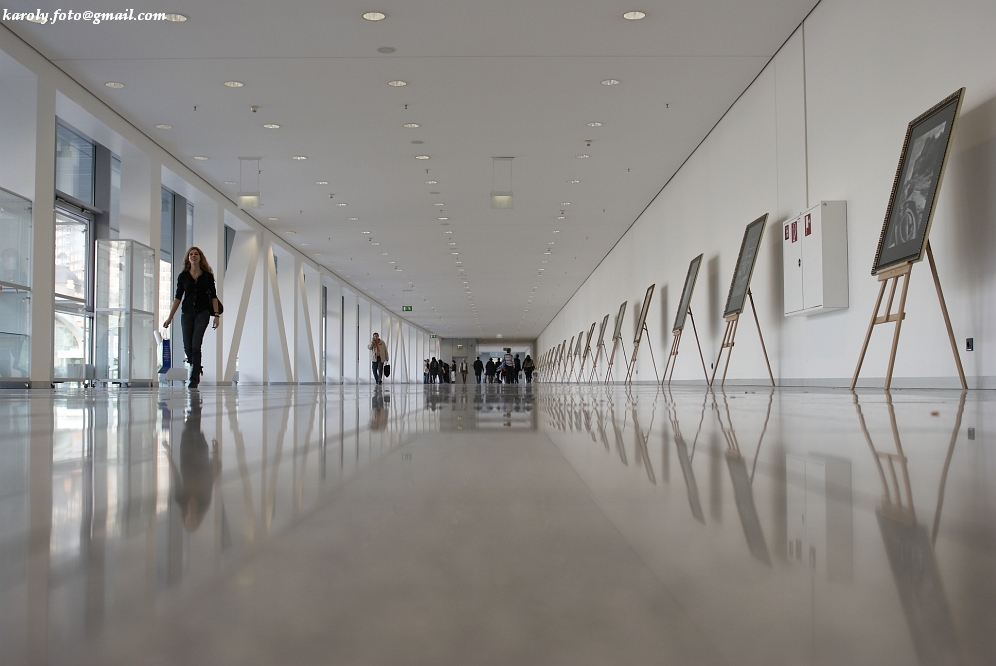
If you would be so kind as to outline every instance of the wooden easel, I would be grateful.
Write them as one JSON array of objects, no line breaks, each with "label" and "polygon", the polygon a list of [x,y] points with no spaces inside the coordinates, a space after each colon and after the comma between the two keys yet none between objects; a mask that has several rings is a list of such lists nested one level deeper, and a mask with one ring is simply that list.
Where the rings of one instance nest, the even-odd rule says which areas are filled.
[{"label": "wooden easel", "polygon": [[[632,355],[627,367],[627,373],[623,382],[632,383],[632,376],[634,372],[639,348],[640,348],[641,344],[640,342],[635,342]],[[653,353],[652,346],[650,344],[650,350],[654,369],[657,382],[660,382],[660,377],[657,372],[656,364]],[[646,323],[644,321],[643,328],[643,333],[640,337],[641,343],[644,335],[650,336]]]},{"label": "wooden easel", "polygon": [[[670,385],[676,363],[676,358],[679,351],[680,342],[684,328],[677,331],[674,335],[670,352],[663,374],[668,386]],[[711,384],[709,376],[704,364],[704,359],[691,308],[688,307],[687,312],[692,324],[693,331],[700,356],[700,359],[705,379],[707,386]],[[670,376],[667,372],[670,365]]]},{"label": "wooden easel", "polygon": [[613,339],[613,345],[612,350],[608,358],[608,364],[605,379],[605,383],[608,383],[614,362],[614,358],[616,354],[616,349],[621,346],[624,360],[625,360],[625,351],[621,335],[618,337]]},{"label": "wooden easel", "polygon": [[[721,387],[725,385],[725,380],[738,326],[740,313],[735,313],[725,317],[726,327],[721,346],[709,385],[712,386],[725,348],[729,349],[721,382]],[[770,378],[773,388],[775,383],[771,369],[753,299],[751,290],[749,288],[747,293],[750,303]]]},{"label": "wooden easel", "polygon": [[[905,318],[905,304],[913,262],[909,262],[883,271],[876,275],[881,285],[873,313],[852,379],[850,389],[855,388],[875,325],[895,322],[895,326],[884,389],[890,390],[902,322]],[[967,390],[967,383],[942,290],[929,240],[926,242],[926,253],[955,362],[962,389]],[[893,314],[892,306],[900,278],[904,278],[897,311]],[[884,315],[878,315],[886,288],[891,283]]]},{"label": "wooden easel", "polygon": [[597,366],[599,358],[602,356],[605,348],[604,342],[601,343],[596,345],[596,349],[595,353],[593,357],[592,366],[591,372],[589,378],[589,384],[592,384],[597,372]]},{"label": "wooden easel", "polygon": [[580,367],[578,373],[577,380],[580,384],[583,378],[585,365],[586,361],[590,354],[590,343],[597,322],[592,324],[585,342],[585,348],[582,355]]}]

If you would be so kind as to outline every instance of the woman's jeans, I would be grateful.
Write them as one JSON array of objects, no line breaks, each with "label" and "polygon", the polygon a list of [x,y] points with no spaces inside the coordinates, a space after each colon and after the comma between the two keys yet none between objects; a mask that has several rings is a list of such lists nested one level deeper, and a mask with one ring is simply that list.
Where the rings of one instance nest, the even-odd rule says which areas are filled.
[{"label": "woman's jeans", "polygon": [[192,369],[192,374],[198,372],[202,366],[202,342],[210,321],[211,313],[208,309],[194,313],[181,313],[181,324],[184,348],[186,358]]}]

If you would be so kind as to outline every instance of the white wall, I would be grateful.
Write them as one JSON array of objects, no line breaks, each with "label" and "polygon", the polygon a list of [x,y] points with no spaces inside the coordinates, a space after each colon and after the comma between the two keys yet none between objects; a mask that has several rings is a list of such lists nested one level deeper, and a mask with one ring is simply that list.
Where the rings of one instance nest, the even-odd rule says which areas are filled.
[{"label": "white wall", "polygon": [[[765,212],[770,215],[752,285],[774,374],[780,383],[848,385],[879,288],[870,270],[908,121],[964,85],[967,91],[930,237],[960,350],[968,337],[975,337],[976,352],[961,352],[971,386],[996,386],[996,333],[993,329],[996,270],[996,138],[996,43],[989,28],[996,23],[996,3],[961,0],[946,2],[823,0],[541,335],[537,347],[544,352],[630,300],[624,332],[627,352],[632,348],[633,319],[649,284],[658,284],[647,324],[659,371],[670,344],[670,328],[689,260],[702,251],[705,255],[692,304],[707,364],[715,360],[723,330],[722,312],[745,225]],[[822,199],[847,201],[849,309],[806,318],[785,318],[782,314],[780,222]],[[956,386],[955,367],[926,261],[914,267],[895,373],[895,386]],[[767,375],[752,319],[744,314],[728,375],[733,381],[760,381]],[[879,326],[862,373],[869,383],[882,384],[892,326]],[[686,329],[674,379],[703,381],[691,331]],[[645,341],[638,360],[638,381],[653,380],[654,371]]]}]

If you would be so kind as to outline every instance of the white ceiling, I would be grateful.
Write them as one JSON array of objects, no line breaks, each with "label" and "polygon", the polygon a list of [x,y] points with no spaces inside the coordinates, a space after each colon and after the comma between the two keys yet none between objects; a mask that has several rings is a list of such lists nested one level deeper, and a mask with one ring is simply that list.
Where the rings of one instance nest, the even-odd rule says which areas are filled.
[{"label": "white ceiling", "polygon": [[[400,314],[403,304],[415,306],[405,317],[445,337],[536,338],[675,171],[814,6],[817,0],[519,0],[470,3],[453,0],[336,2],[235,0],[134,2],[135,9],[184,13],[186,23],[5,23],[11,29],[221,191],[236,197],[240,156],[261,156],[263,206],[250,214],[296,245]],[[490,209],[494,156],[513,156],[514,210]],[[8,9],[53,11],[63,5],[45,0],[11,0]],[[121,11],[119,0],[88,0],[86,10]],[[372,23],[361,16],[372,9],[386,13],[388,19]],[[648,14],[642,21],[627,21],[621,15],[636,8]],[[244,81],[243,89],[223,86],[227,80]],[[126,84],[121,90],[104,87],[109,80]],[[280,123],[280,130],[264,130],[263,123]],[[406,80],[405,87],[388,87],[391,80]],[[611,77],[620,85],[600,85]]]}]

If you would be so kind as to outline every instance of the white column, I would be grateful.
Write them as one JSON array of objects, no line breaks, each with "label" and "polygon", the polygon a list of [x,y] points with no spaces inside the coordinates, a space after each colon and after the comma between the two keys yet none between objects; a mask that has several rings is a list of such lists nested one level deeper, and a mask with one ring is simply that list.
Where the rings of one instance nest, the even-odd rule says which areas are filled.
[{"label": "white column", "polygon": [[53,375],[55,257],[55,227],[54,214],[56,122],[56,89],[55,84],[40,78],[38,82],[35,135],[36,153],[33,204],[32,255],[32,273],[30,383],[34,388],[47,388],[52,385]]}]

